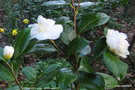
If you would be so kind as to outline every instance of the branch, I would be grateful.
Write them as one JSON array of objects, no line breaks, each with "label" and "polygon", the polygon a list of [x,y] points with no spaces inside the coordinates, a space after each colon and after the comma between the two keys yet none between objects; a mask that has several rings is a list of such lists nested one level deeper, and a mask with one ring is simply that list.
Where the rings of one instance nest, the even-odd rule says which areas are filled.
[{"label": "branch", "polygon": [[58,51],[64,55],[64,52],[57,46],[53,40],[50,40],[57,49]]},{"label": "branch", "polygon": [[77,36],[76,27],[76,17],[78,12],[80,1],[81,0],[78,0],[78,5],[76,9],[75,10],[74,0],[71,0],[74,12],[74,30]]},{"label": "branch", "polygon": [[21,90],[22,90],[22,89],[16,76],[15,75],[14,71],[13,70],[9,64],[8,62],[7,64],[10,69],[11,70],[16,82],[18,85],[20,89]]}]

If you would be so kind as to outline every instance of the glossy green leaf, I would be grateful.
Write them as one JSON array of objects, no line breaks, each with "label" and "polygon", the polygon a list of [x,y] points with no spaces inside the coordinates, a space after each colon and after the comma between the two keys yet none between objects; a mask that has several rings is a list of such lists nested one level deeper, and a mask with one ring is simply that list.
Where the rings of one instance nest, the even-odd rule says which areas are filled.
[{"label": "glossy green leaf", "polygon": [[51,59],[53,60],[49,60],[49,63],[51,63],[47,66],[42,66],[45,67],[45,68],[41,76],[40,75],[40,79],[36,82],[35,86],[38,87],[42,88],[40,87],[45,87],[45,86],[49,84],[47,83],[50,83],[53,79],[54,81],[54,79],[60,71],[62,67],[63,68],[68,67],[70,64],[64,59],[55,59],[57,60]]},{"label": "glossy green leaf", "polygon": [[65,16],[61,16],[63,17],[57,18],[55,20],[57,25],[58,24],[62,24],[63,26],[64,27],[65,27],[64,24],[65,25],[69,26],[66,24],[71,23],[72,23],[72,22],[69,17]]},{"label": "glossy green leaf", "polygon": [[37,74],[34,68],[30,67],[24,67],[22,70],[23,74],[27,77],[26,78],[30,80],[35,79]]},{"label": "glossy green leaf", "polygon": [[107,46],[106,42],[106,38],[105,37],[101,37],[98,41],[97,39],[95,46],[94,44],[94,50],[93,51],[94,55],[94,59],[96,59],[101,56],[104,50]]},{"label": "glossy green leaf", "polygon": [[118,80],[122,80],[125,76],[127,72],[128,66],[127,64],[119,60],[116,56],[111,54],[111,53],[105,51],[103,55],[103,60],[107,68],[116,76]]},{"label": "glossy green leaf", "polygon": [[30,29],[32,28],[27,28],[23,30],[17,35],[17,36],[14,43],[14,47],[15,51],[14,55],[14,59],[18,58],[23,52],[26,48],[29,43],[30,37]]},{"label": "glossy green leaf", "polygon": [[36,44],[32,50],[29,52],[34,53],[41,53],[52,52],[56,52],[57,50],[55,47],[49,44]]},{"label": "glossy green leaf", "polygon": [[78,81],[80,88],[90,90],[104,90],[105,84],[104,80],[102,76],[98,74],[92,74],[85,72],[79,72],[78,77]]},{"label": "glossy green leaf", "polygon": [[0,80],[7,81],[14,81],[14,77],[12,73],[7,64],[5,64],[5,62],[0,61]]},{"label": "glossy green leaf", "polygon": [[24,56],[20,56],[20,57],[16,59],[16,60],[11,63],[13,63],[13,67],[15,75],[18,76],[18,72],[20,67],[20,65],[24,63]]},{"label": "glossy green leaf", "polygon": [[104,36],[106,37],[107,36],[108,28],[106,28],[108,27],[104,28]]},{"label": "glossy green leaf", "polygon": [[37,87],[41,87],[40,88],[45,86],[46,85],[51,81],[52,81],[55,76],[56,76],[60,69],[58,68],[57,68],[51,72],[47,74],[42,75],[40,79],[37,81],[35,86]]},{"label": "glossy green leaf", "polygon": [[84,71],[90,73],[95,73],[95,71],[90,65],[90,63],[86,57],[82,57],[78,71]]},{"label": "glossy green leaf", "polygon": [[64,26],[64,30],[61,35],[61,39],[64,44],[69,45],[70,42],[75,38],[76,38],[76,35],[73,29],[74,28],[68,25],[64,25],[63,28]]},{"label": "glossy green leaf", "polygon": [[97,73],[101,75],[102,75],[103,79],[104,77],[105,85],[105,89],[111,89],[115,88],[118,84],[117,80],[115,79],[111,76],[107,74],[103,73]]},{"label": "glossy green leaf", "polygon": [[30,50],[31,51],[36,44],[38,40],[36,39],[32,39],[29,43],[25,50],[24,49],[23,55],[27,54]]},{"label": "glossy green leaf", "polygon": [[52,64],[47,67],[45,69],[43,73],[46,74],[48,74],[56,70],[57,66],[57,64]]},{"label": "glossy green leaf", "polygon": [[102,25],[106,23],[108,22],[106,21],[108,21],[110,17],[104,13],[96,13],[89,15],[87,14],[83,15],[80,21],[77,26],[77,29],[79,33],[80,34],[86,31],[87,31],[92,28],[98,26]]},{"label": "glossy green leaf", "polygon": [[20,90],[19,86],[13,86],[15,87],[10,87],[6,89],[8,90]]},{"label": "glossy green leaf", "polygon": [[41,5],[43,6],[47,6],[54,5],[65,5],[67,3],[63,0],[58,0],[60,1],[51,1],[45,2]]},{"label": "glossy green leaf", "polygon": [[65,87],[66,86],[69,85],[71,83],[72,83],[77,79],[77,75],[76,75],[72,72],[73,71],[67,68],[62,68],[59,73],[58,73],[56,77],[58,82],[59,83],[63,83]]},{"label": "glossy green leaf", "polygon": [[3,48],[0,47],[0,57],[3,57]]},{"label": "glossy green leaf", "polygon": [[67,54],[70,55],[75,54],[73,53],[79,52],[85,48],[90,42],[89,41],[85,39],[80,37],[81,38],[76,38],[70,42],[69,47]]},{"label": "glossy green leaf", "polygon": [[[88,9],[90,6],[97,5],[99,3],[95,2],[85,1],[80,3],[80,8]],[[79,5],[77,4],[79,3],[75,3],[75,6]]]},{"label": "glossy green leaf", "polygon": [[91,53],[91,48],[88,44],[84,49],[79,52],[79,57],[82,57],[86,55]]}]

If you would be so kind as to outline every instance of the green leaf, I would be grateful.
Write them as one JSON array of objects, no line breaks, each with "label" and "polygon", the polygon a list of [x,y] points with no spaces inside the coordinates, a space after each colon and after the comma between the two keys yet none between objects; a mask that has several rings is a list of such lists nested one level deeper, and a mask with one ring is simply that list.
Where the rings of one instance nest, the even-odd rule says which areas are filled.
[{"label": "green leaf", "polygon": [[33,48],[36,44],[38,40],[36,39],[32,39],[29,43],[25,50],[24,49],[23,55],[27,54],[29,51],[33,49]]},{"label": "green leaf", "polygon": [[82,57],[78,71],[84,71],[90,73],[95,73],[95,71],[90,65],[90,63],[86,57]]},{"label": "green leaf", "polygon": [[53,79],[54,81],[54,79],[59,72],[60,72],[61,68],[64,68],[69,66],[70,64],[64,59],[51,59],[53,60],[48,59],[48,60],[45,61],[48,62],[49,66],[48,64],[47,68],[45,64],[42,68],[45,67],[44,71],[42,71],[44,72],[40,74],[42,75],[38,77],[41,78],[36,82],[35,86],[42,88],[40,87],[45,87],[45,86],[49,84],[47,83],[50,83]]},{"label": "green leaf", "polygon": [[14,47],[15,51],[14,56],[14,60],[18,58],[24,51],[29,43],[30,37],[30,29],[32,28],[27,28],[23,30],[17,35],[17,36],[14,43]]},{"label": "green leaf", "polygon": [[3,57],[3,48],[0,47],[0,57]]},{"label": "green leaf", "polygon": [[59,73],[58,73],[56,77],[58,82],[59,83],[63,83],[65,87],[66,86],[69,85],[71,83],[72,83],[77,79],[77,75],[76,75],[72,72],[73,71],[67,68],[62,68]]},{"label": "green leaf", "polygon": [[102,54],[104,50],[107,46],[106,42],[106,38],[105,37],[101,37],[98,41],[97,39],[95,46],[94,44],[94,51],[93,49],[94,55],[94,59],[95,59],[99,58]]},{"label": "green leaf", "polygon": [[18,76],[18,72],[20,67],[20,65],[24,63],[24,56],[20,56],[20,57],[16,59],[16,60],[12,62],[15,75]]},{"label": "green leaf", "polygon": [[37,74],[34,68],[30,67],[24,67],[22,70],[23,74],[25,75],[27,79],[32,80],[32,79],[36,79],[36,76]]},{"label": "green leaf", "polygon": [[106,23],[108,22],[106,21],[108,21],[110,17],[104,13],[96,13],[89,15],[87,14],[82,16],[82,17],[80,21],[77,26],[77,29],[79,33],[80,34],[94,27],[102,25]]},{"label": "green leaf", "polygon": [[47,67],[45,69],[43,73],[46,74],[48,74],[56,70],[57,66],[57,64],[52,64]]},{"label": "green leaf", "polygon": [[35,86],[37,87],[41,87],[40,88],[45,86],[46,85],[51,81],[53,80],[53,79],[59,71],[61,69],[57,68],[52,72],[51,72],[48,74],[43,74],[39,80],[37,81]]},{"label": "green leaf", "polygon": [[8,90],[20,90],[19,86],[13,86],[15,87],[10,87],[6,89]]},{"label": "green leaf", "polygon": [[104,77],[105,85],[105,89],[111,89],[115,88],[118,84],[117,80],[115,79],[111,76],[107,74],[103,73],[97,73],[101,75],[102,75],[103,79]]},{"label": "green leaf", "polygon": [[62,27],[66,27],[64,25],[70,26],[66,24],[68,24],[68,23],[72,24],[72,22],[69,17],[63,16],[59,18],[56,18],[55,20],[57,25],[58,24],[62,24],[64,26]]},{"label": "green leaf", "polygon": [[89,41],[85,39],[80,37],[81,38],[76,38],[70,42],[68,52],[67,53],[69,56],[77,52],[79,52],[85,48],[90,42]]},{"label": "green leaf", "polygon": [[76,35],[73,29],[74,28],[68,25],[64,25],[63,28],[64,26],[64,30],[61,35],[61,40],[62,40],[64,44],[69,45],[70,42],[75,38],[76,38]]},{"label": "green leaf", "polygon": [[107,68],[116,76],[118,80],[122,80],[125,76],[127,72],[128,66],[127,64],[121,61],[115,56],[110,53],[105,51],[103,55],[103,60]]},{"label": "green leaf", "polygon": [[[80,8],[88,9],[90,6],[97,5],[99,3],[95,2],[85,1],[87,2],[81,2],[80,4]],[[75,6],[79,5],[77,4],[79,3],[75,3]]]},{"label": "green leaf", "polygon": [[0,61],[0,80],[7,81],[14,81],[14,77],[12,73],[7,64],[5,64],[5,62]]},{"label": "green leaf", "polygon": [[57,50],[55,47],[49,44],[36,44],[32,50],[29,52],[34,53],[41,53],[52,52],[56,52]]},{"label": "green leaf", "polygon": [[61,1],[51,1],[45,2],[41,5],[43,6],[47,6],[54,5],[65,5],[67,3],[63,0],[59,0]]},{"label": "green leaf", "polygon": [[91,53],[91,48],[88,44],[84,49],[79,52],[79,54],[80,52],[79,57],[82,57],[86,55]]},{"label": "green leaf", "polygon": [[108,30],[108,28],[104,28],[104,36],[106,37]]},{"label": "green leaf", "polygon": [[104,90],[105,84],[104,80],[102,76],[98,74],[92,74],[85,72],[79,72],[78,75],[78,81],[80,88],[90,90]]}]

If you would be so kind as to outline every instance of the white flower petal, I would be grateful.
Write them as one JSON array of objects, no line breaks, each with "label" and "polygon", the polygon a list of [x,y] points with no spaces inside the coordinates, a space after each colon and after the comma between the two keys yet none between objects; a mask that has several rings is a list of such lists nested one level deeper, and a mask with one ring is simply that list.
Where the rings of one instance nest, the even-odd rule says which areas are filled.
[{"label": "white flower petal", "polygon": [[39,40],[47,40],[48,38],[47,33],[40,33],[36,34],[33,38],[35,38]]},{"label": "white flower petal", "polygon": [[39,25],[44,25],[44,27],[47,27],[47,30],[50,30],[51,28],[55,23],[55,21],[51,19],[47,19],[40,15],[39,15],[37,20]]},{"label": "white flower petal", "polygon": [[49,31],[51,28],[51,26],[52,28],[55,23],[55,21],[51,19],[48,19],[46,20],[48,29]]},{"label": "white flower petal", "polygon": [[46,17],[45,19],[42,15],[39,15],[37,19],[37,23],[39,23],[45,21],[46,21]]},{"label": "white flower petal", "polygon": [[55,21],[51,19],[47,19],[40,15],[39,14],[37,21],[39,23],[35,24],[30,24],[29,27],[32,27],[31,32],[31,39],[34,38],[38,39],[39,40],[43,40],[50,39],[54,40],[59,38],[61,33],[62,33],[63,29],[63,26],[59,24],[55,24]]},{"label": "white flower petal", "polygon": [[127,58],[127,55],[129,55],[128,47],[129,45],[128,41],[125,39],[127,39],[127,35],[125,33],[121,33],[117,31],[110,29],[109,28],[107,34],[106,39],[107,37],[106,42],[112,52],[116,53],[115,54],[120,56],[124,58]]},{"label": "white flower petal", "polygon": [[28,25],[28,27],[33,27],[38,24],[35,24],[37,23]]},{"label": "white flower petal", "polygon": [[59,38],[61,33],[63,32],[63,26],[61,25],[55,25],[50,29],[52,30],[48,32],[50,36],[48,36],[49,39],[54,40]]}]

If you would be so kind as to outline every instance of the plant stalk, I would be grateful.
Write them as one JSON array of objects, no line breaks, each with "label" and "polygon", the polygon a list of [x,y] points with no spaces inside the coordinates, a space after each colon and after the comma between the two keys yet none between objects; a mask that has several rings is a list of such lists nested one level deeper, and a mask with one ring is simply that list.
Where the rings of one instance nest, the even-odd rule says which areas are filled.
[{"label": "plant stalk", "polygon": [[[75,0],[71,0],[73,8],[74,14],[74,31],[75,31],[77,38],[78,36],[76,26],[76,17],[78,13],[79,6],[80,2],[80,0],[78,0],[78,4],[77,8],[75,8],[74,1]],[[78,62],[79,62],[78,58],[78,54],[77,53],[75,54],[76,64],[75,68],[77,71],[78,67]],[[75,86],[76,90],[79,90],[79,84],[75,84]]]},{"label": "plant stalk", "polygon": [[22,90],[22,89],[16,76],[14,72],[9,63],[7,63],[7,64],[10,69],[11,70],[16,82],[18,85],[20,89],[21,90]]},{"label": "plant stalk", "polygon": [[76,17],[78,12],[80,1],[81,0],[78,0],[78,4],[77,8],[75,8],[74,1],[75,0],[71,0],[74,12],[74,30],[76,34],[77,37],[76,25]]},{"label": "plant stalk", "polygon": [[50,40],[57,49],[58,51],[64,55],[64,52],[57,46],[53,40]]}]

